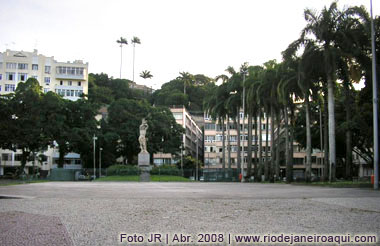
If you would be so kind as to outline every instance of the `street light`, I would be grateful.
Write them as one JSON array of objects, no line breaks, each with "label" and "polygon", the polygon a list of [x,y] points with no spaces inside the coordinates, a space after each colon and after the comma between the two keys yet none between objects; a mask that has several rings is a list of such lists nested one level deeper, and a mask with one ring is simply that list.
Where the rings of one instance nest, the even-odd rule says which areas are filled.
[{"label": "street light", "polygon": [[103,149],[104,148],[99,148],[99,179],[101,176],[101,153]]},{"label": "street light", "polygon": [[196,134],[196,180],[198,180],[198,137]]},{"label": "street light", "polygon": [[180,147],[181,153],[181,166],[182,178],[184,176],[183,163],[183,144],[182,142]]},{"label": "street light", "polygon": [[378,127],[378,106],[377,89],[376,66],[376,61],[375,38],[375,31],[373,17],[372,4],[372,0],[370,1],[371,7],[370,5],[371,19],[371,35],[372,57],[372,72],[373,94],[373,130],[374,146],[373,150],[374,156],[374,189],[378,189],[379,187],[379,178],[378,174],[379,170],[379,156]]},{"label": "street light", "polygon": [[94,133],[93,140],[93,162],[94,166],[93,164],[94,173],[93,177],[95,178],[93,178],[95,181],[96,177],[96,140],[98,139],[95,135]]}]

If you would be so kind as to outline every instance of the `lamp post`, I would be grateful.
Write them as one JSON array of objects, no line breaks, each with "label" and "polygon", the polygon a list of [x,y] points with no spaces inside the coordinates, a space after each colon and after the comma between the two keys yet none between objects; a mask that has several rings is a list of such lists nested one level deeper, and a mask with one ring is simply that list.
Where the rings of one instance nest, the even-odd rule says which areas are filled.
[{"label": "lamp post", "polygon": [[101,176],[101,153],[103,149],[104,148],[99,148],[99,179]]},{"label": "lamp post", "polygon": [[181,153],[181,166],[182,178],[184,176],[183,163],[183,144],[182,142],[180,147]]},{"label": "lamp post", "polygon": [[198,137],[196,134],[196,175],[195,175],[197,182],[198,180]]},{"label": "lamp post", "polygon": [[379,171],[379,161],[378,130],[378,106],[377,89],[376,66],[376,62],[375,39],[375,31],[373,17],[372,4],[372,0],[370,1],[371,23],[371,35],[372,57],[372,72],[373,94],[373,131],[374,145],[373,149],[374,157],[374,189],[378,189],[379,187],[379,183],[378,185],[379,179],[378,173]]},{"label": "lamp post", "polygon": [[95,181],[96,177],[96,142],[97,138],[94,133],[93,140],[93,165],[94,173],[93,177],[95,178],[93,178]]}]

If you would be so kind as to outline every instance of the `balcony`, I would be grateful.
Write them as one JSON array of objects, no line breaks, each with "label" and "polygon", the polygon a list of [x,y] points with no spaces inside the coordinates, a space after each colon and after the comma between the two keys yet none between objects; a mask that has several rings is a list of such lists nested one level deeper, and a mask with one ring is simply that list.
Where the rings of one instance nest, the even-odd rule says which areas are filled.
[{"label": "balcony", "polygon": [[55,76],[57,80],[59,79],[76,80],[83,80],[84,82],[85,78],[84,74],[58,74],[57,72],[56,76]]}]

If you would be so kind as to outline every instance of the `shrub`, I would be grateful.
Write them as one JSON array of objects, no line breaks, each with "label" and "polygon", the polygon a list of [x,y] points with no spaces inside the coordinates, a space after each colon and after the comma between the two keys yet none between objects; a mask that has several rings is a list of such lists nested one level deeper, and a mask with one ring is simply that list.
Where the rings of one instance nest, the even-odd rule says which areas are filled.
[{"label": "shrub", "polygon": [[181,176],[181,170],[179,170],[176,166],[168,165],[163,165],[161,166],[157,166],[153,167],[150,173],[153,175],[164,175],[177,176]]},{"label": "shrub", "polygon": [[137,166],[127,165],[113,165],[107,168],[107,176],[124,176],[135,175],[139,175],[139,169]]}]

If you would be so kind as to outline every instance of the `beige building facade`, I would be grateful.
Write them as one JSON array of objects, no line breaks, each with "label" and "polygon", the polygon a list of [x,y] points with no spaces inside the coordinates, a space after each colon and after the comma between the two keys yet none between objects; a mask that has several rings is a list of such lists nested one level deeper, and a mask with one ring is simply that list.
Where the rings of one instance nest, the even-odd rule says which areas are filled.
[{"label": "beige building facade", "polygon": [[48,57],[41,54],[40,55],[36,49],[32,52],[7,50],[4,52],[0,53],[0,94],[5,94],[14,92],[20,82],[24,82],[29,78],[33,78],[37,79],[42,87],[44,92],[53,91],[67,99],[72,100],[78,100],[82,94],[88,94],[88,63],[85,63],[81,60],[76,60],[73,62],[58,62],[52,57]]},{"label": "beige building facade", "polygon": [[[174,106],[170,109],[177,123],[182,126],[185,130],[185,132],[182,136],[182,156],[190,155],[195,158],[198,154],[198,159],[201,160],[203,159],[203,134],[202,130],[195,120],[186,109],[184,106]],[[172,164],[176,162],[171,154],[167,153],[157,153],[153,155],[155,165]]]}]

